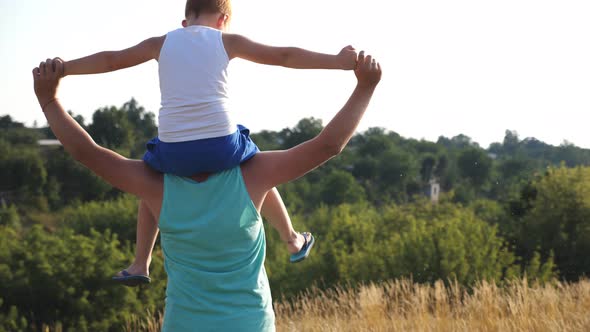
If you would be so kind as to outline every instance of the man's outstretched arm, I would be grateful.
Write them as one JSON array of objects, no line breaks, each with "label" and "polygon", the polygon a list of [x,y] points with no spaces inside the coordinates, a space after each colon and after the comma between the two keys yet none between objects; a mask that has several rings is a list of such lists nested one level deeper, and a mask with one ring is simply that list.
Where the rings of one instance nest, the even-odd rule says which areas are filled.
[{"label": "man's outstretched arm", "polygon": [[345,105],[316,137],[287,150],[262,152],[258,154],[250,161],[244,164],[248,174],[245,178],[248,187],[255,189],[249,190],[256,205],[265,197],[256,194],[263,193],[276,186],[296,179],[319,166],[340,153],[344,148],[354,133],[368,106],[376,87],[381,79],[381,66],[370,55],[365,57],[364,52],[360,52],[355,74],[357,78],[357,85]]},{"label": "man's outstretched arm", "polygon": [[86,131],[68,114],[64,110],[57,98],[57,94],[60,78],[63,74],[63,63],[59,60],[52,60],[48,59],[37,67],[33,69],[34,87],[37,98],[52,131],[62,144],[67,152],[99,176],[117,188],[144,198],[155,198],[161,189],[161,182],[158,174],[150,169],[141,161],[128,159],[112,151],[98,146]]}]

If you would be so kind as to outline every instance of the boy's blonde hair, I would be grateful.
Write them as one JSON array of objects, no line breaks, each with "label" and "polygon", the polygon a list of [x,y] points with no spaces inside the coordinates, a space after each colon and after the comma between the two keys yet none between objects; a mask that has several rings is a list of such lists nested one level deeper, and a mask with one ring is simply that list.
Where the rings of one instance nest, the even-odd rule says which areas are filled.
[{"label": "boy's blonde hair", "polygon": [[202,13],[221,13],[227,15],[231,18],[232,11],[231,0],[187,0],[185,10],[185,17],[188,18],[191,14],[196,18]]}]

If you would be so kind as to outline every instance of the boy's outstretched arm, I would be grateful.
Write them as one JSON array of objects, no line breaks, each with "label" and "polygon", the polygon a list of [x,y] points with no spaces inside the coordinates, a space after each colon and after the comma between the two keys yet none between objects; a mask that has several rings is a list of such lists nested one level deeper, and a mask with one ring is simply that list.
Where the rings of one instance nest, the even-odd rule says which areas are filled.
[{"label": "boy's outstretched arm", "polygon": [[64,76],[70,75],[93,74],[104,73],[135,66],[153,59],[158,59],[160,50],[166,36],[160,36],[147,39],[132,47],[118,51],[105,51],[77,59],[64,62]]},{"label": "boy's outstretched arm", "polygon": [[278,47],[261,44],[253,41],[241,35],[224,33],[223,38],[224,45],[230,59],[236,57],[262,64],[282,66],[291,68],[302,69],[336,69],[351,70],[355,68],[357,58],[357,54],[352,46],[346,46],[337,54],[327,54],[315,52],[300,48],[294,47]]}]

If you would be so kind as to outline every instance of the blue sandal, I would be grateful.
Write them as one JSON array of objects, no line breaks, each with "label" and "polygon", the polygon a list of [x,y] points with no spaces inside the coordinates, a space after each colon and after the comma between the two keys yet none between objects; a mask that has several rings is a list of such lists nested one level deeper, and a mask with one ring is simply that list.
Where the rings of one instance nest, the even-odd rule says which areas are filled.
[{"label": "blue sandal", "polygon": [[126,286],[133,287],[137,286],[141,284],[147,284],[151,282],[151,280],[148,276],[144,275],[132,275],[126,270],[122,270],[121,272],[122,276],[116,276],[112,277],[112,280],[116,282],[120,283]]},{"label": "blue sandal", "polygon": [[[296,263],[301,261],[308,257],[313,246],[315,242],[315,240],[312,234],[307,232],[303,233],[300,233],[304,236],[305,242],[300,251],[297,253],[291,255],[290,260],[291,263]],[[308,239],[309,236],[309,241]]]}]

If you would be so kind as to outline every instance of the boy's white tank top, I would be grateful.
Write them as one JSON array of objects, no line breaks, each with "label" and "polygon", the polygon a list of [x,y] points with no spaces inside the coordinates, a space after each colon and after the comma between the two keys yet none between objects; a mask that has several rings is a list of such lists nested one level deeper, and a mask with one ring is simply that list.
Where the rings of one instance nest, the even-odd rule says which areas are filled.
[{"label": "boy's white tank top", "polygon": [[222,31],[203,26],[190,26],[169,32],[166,36],[159,57],[159,75],[161,95],[161,106],[159,114],[159,139],[164,142],[179,142],[224,136],[234,133],[237,129],[229,114],[229,103],[227,81],[227,68],[229,61],[222,39]]}]

